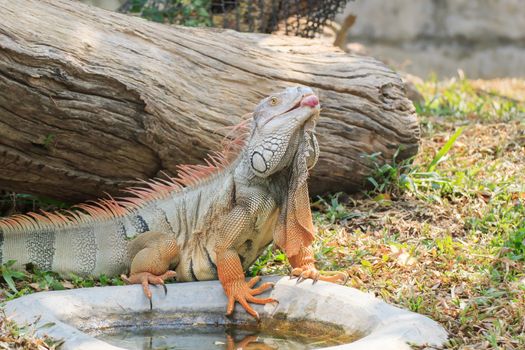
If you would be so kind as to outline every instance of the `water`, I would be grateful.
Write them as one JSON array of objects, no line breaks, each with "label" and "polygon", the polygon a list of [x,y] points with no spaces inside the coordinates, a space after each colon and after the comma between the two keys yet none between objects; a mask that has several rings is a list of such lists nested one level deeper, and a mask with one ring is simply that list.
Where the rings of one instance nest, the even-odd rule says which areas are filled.
[{"label": "water", "polygon": [[310,327],[305,328],[304,324],[299,326],[287,325],[281,327],[215,326],[188,326],[181,328],[159,328],[155,329],[117,328],[112,329],[96,336],[99,339],[113,345],[128,349],[191,350],[199,349],[204,350],[234,350],[240,348],[247,350],[298,350],[320,348],[349,343],[357,338],[349,336],[338,330],[317,329],[313,333]]}]

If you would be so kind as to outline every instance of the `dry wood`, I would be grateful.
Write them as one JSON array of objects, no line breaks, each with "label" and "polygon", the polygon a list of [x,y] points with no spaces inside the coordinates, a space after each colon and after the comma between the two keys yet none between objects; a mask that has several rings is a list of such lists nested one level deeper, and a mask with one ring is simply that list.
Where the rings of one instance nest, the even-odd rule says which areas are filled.
[{"label": "dry wood", "polygon": [[105,191],[114,194],[132,179],[156,177],[162,171],[175,172],[177,163],[198,163],[208,151],[218,149],[227,127],[238,122],[243,114],[250,112],[258,100],[271,92],[290,85],[301,84],[313,87],[319,94],[323,109],[318,129],[321,157],[311,177],[311,192],[318,193],[329,191],[353,191],[361,189],[373,166],[363,155],[378,152],[388,161],[401,146],[400,160],[413,155],[418,149],[419,130],[413,105],[405,96],[403,82],[393,71],[372,58],[353,56],[311,40],[297,38],[167,26],[63,0],[0,0],[0,188],[27,193],[33,193],[68,201],[76,201],[99,196]]}]

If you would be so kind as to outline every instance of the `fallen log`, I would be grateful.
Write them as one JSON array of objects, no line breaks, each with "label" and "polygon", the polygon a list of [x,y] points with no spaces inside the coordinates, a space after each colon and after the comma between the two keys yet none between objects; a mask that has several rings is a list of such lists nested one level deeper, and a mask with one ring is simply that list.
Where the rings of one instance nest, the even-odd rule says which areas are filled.
[{"label": "fallen log", "polygon": [[157,177],[161,172],[174,173],[179,163],[198,163],[209,150],[217,150],[228,126],[235,125],[263,96],[287,86],[300,84],[313,87],[319,94],[323,109],[317,130],[322,156],[311,175],[311,193],[343,191],[352,192],[362,188],[373,167],[372,162],[361,155],[381,152],[378,161],[390,160],[399,148],[399,160],[415,155],[418,149],[419,129],[413,105],[405,96],[404,85],[397,74],[373,58],[353,56],[323,45],[315,40],[163,25],[65,0],[0,0],[0,188],[25,193],[31,193],[72,202],[100,196],[104,192],[115,194],[132,179]]}]

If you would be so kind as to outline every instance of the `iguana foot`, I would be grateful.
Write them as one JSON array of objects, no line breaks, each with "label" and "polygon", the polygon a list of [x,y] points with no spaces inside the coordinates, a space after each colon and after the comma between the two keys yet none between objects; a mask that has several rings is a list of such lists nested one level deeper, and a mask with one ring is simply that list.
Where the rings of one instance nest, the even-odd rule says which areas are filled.
[{"label": "iguana foot", "polygon": [[226,314],[228,316],[233,313],[235,302],[239,302],[249,314],[253,316],[259,321],[259,314],[247,303],[249,302],[257,304],[265,304],[279,301],[272,298],[257,298],[253,296],[263,293],[266,290],[273,287],[275,283],[267,282],[254,289],[251,288],[261,279],[258,275],[247,282],[244,280],[238,280],[227,283],[224,284],[225,293],[228,298],[228,302]]},{"label": "iguana foot", "polygon": [[145,295],[149,299],[150,307],[150,311],[152,308],[152,294],[149,288],[149,284],[156,285],[161,285],[164,289],[166,295],[167,293],[167,289],[164,283],[164,280],[174,277],[176,275],[175,271],[168,270],[164,274],[160,275],[155,275],[148,272],[132,273],[128,278],[125,274],[121,275],[122,280],[129,284],[141,284]]},{"label": "iguana foot", "polygon": [[314,284],[319,280],[336,283],[337,282],[343,282],[345,285],[349,277],[346,272],[332,271],[323,272],[323,274],[327,274],[328,276],[322,275],[315,267],[311,266],[304,266],[295,268],[291,271],[290,278],[298,277],[297,284],[307,279],[312,279]]}]

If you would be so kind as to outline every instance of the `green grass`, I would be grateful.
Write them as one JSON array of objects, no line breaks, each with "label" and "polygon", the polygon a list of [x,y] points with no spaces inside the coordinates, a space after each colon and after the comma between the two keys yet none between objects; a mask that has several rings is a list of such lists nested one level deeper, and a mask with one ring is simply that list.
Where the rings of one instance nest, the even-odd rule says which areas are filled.
[{"label": "green grass", "polygon": [[511,230],[510,238],[506,241],[504,246],[507,248],[505,251],[506,256],[513,260],[524,261],[525,259],[525,222],[522,221],[520,227]]},{"label": "green grass", "polygon": [[378,153],[366,157],[372,161],[375,167],[374,172],[366,179],[373,185],[373,189],[368,194],[374,195],[375,199],[389,199],[393,196],[398,196],[408,191],[413,193],[419,197],[427,199],[441,198],[443,194],[450,193],[455,191],[455,182],[450,178],[436,171],[438,164],[446,160],[448,153],[463,130],[463,126],[456,130],[439,150],[432,159],[429,164],[419,165],[413,164],[413,159],[409,159],[398,162],[397,160],[398,152],[396,152],[391,162],[380,164],[377,160]]},{"label": "green grass", "polygon": [[[447,348],[456,350],[487,349],[517,350],[525,348],[525,335],[523,324],[525,317],[525,116],[525,96],[517,96],[515,87],[505,88],[504,83],[478,82],[458,79],[446,82],[429,81],[419,87],[427,100],[417,108],[423,131],[420,153],[413,159],[404,162],[395,158],[388,164],[377,163],[378,154],[366,156],[374,165],[375,172],[368,178],[371,190],[351,196],[343,193],[316,199],[312,202],[314,221],[318,231],[314,249],[319,269],[327,271],[346,271],[350,277],[348,285],[376,295],[391,303],[429,316],[442,324],[451,335]],[[73,277],[68,282],[49,272],[33,270],[21,275],[11,269],[8,263],[2,267],[4,298],[12,298],[39,290],[121,284],[120,280],[102,276],[96,280]],[[250,269],[251,275],[289,272],[286,255],[270,246]]]},{"label": "green grass", "polygon": [[164,6],[161,6],[157,3],[145,0],[134,0],[131,2],[132,6],[128,11],[132,14],[139,15],[144,18],[155,22],[176,24],[193,27],[202,26],[212,26],[212,14],[209,10],[211,6],[210,0],[169,0],[164,2]]},{"label": "green grass", "polygon": [[0,266],[0,270],[3,280],[0,284],[2,293],[0,297],[3,301],[8,301],[19,297],[25,295],[40,291],[55,290],[62,290],[74,288],[82,288],[98,286],[123,285],[124,284],[120,277],[109,277],[103,274],[97,278],[89,277],[82,277],[72,274],[65,278],[52,271],[46,271],[38,269],[33,266],[27,266],[25,271],[14,270],[12,266],[16,261],[10,260]]},{"label": "green grass", "polygon": [[[313,201],[314,219],[319,232],[314,248],[319,268],[327,270],[343,270],[350,274],[349,285],[377,295],[391,303],[428,315],[442,324],[451,334],[447,349],[525,349],[523,325],[525,314],[525,139],[524,104],[513,98],[502,96],[496,91],[481,91],[466,79],[447,82],[428,81],[421,89],[427,101],[418,108],[423,129],[421,151],[415,159],[399,162],[395,156],[389,164],[381,164],[376,161],[378,154],[366,156],[376,167],[369,179],[371,190],[351,197],[341,194]],[[280,267],[273,262],[267,272]]]},{"label": "green grass", "polygon": [[0,346],[4,349],[19,349],[38,350],[49,349],[51,350],[59,348],[63,341],[57,341],[46,336],[42,337],[36,335],[36,332],[44,330],[53,324],[44,324],[38,328],[32,324],[21,326],[6,317],[2,310],[0,313]]},{"label": "green grass", "polygon": [[416,110],[419,115],[423,116],[444,117],[449,120],[467,122],[472,119],[475,122],[501,122],[513,120],[523,119],[525,115],[525,105],[519,101],[512,98],[506,97],[497,93],[476,88],[468,79],[454,79],[450,81],[440,82],[434,79],[418,87],[420,91],[426,98],[424,104],[416,104]]}]

